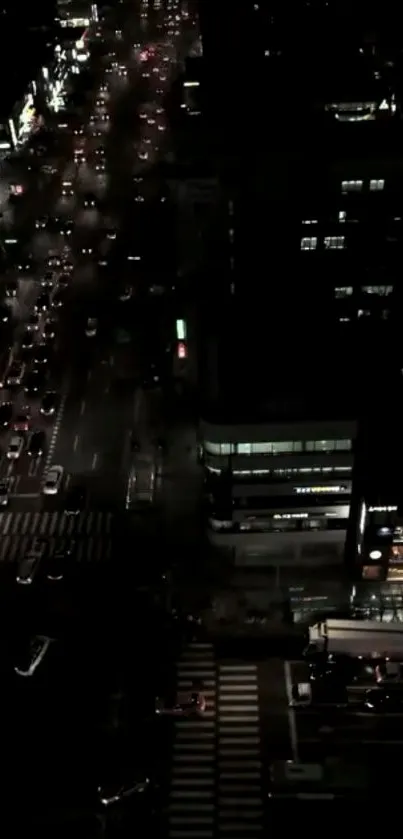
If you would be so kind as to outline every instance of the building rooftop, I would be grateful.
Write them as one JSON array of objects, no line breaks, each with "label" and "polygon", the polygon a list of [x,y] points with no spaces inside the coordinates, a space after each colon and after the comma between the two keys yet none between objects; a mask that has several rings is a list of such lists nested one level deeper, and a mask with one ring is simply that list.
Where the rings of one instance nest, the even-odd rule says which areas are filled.
[{"label": "building rooftop", "polygon": [[237,314],[226,311],[214,328],[215,334],[208,326],[203,357],[204,401],[202,417],[220,422],[289,421],[324,419],[356,419],[359,414],[359,383],[362,378],[360,363],[352,348],[358,338],[321,324],[320,313],[316,311],[301,318],[301,308],[290,306],[285,293],[282,300],[274,293],[271,300],[269,296],[254,313],[248,314],[247,307]]},{"label": "building rooftop", "polygon": [[[0,50],[0,76],[8,82],[2,85],[0,93],[0,118],[6,119],[10,116],[14,105],[27,91],[29,82],[35,79],[41,66],[45,65],[48,60],[52,50],[51,39],[52,35],[49,30],[32,32],[22,30],[18,37],[18,41],[14,54],[7,45],[7,49]],[[6,35],[2,32],[2,37],[3,43],[6,39]],[[9,38],[13,40],[11,33]]]}]

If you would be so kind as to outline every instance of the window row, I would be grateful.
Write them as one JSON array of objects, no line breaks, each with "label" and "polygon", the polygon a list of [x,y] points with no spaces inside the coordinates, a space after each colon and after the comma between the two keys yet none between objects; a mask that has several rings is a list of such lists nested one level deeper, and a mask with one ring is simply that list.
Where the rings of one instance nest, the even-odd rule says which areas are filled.
[{"label": "window row", "polygon": [[218,456],[228,456],[236,454],[241,455],[266,455],[289,454],[307,452],[321,452],[344,451],[350,451],[352,447],[352,439],[339,439],[337,440],[303,441],[288,441],[241,443],[216,443],[205,441],[204,448],[207,454]]},{"label": "window row", "polygon": [[[364,186],[364,180],[343,180],[341,184],[341,189],[343,193],[354,192],[359,192],[363,190]],[[369,182],[369,191],[382,191],[385,186],[385,179],[371,179]]]},{"label": "window row", "polygon": [[[345,248],[345,236],[328,236],[323,238],[323,242],[325,250],[334,249],[340,250]],[[308,237],[302,237],[300,245],[301,249],[305,251],[316,250],[318,243],[318,237],[312,236]]]},{"label": "window row", "polygon": [[[388,296],[393,293],[394,288],[393,285],[378,285],[376,286],[361,286],[360,290],[362,293],[374,296]],[[340,299],[349,297],[353,295],[354,291],[359,291],[350,286],[348,287],[336,287],[334,290],[335,299]]]}]

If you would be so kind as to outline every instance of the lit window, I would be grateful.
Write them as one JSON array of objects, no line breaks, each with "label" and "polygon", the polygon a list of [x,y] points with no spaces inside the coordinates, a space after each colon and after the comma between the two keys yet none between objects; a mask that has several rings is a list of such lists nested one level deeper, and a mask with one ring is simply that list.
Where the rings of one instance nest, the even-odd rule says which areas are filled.
[{"label": "lit window", "polygon": [[340,299],[348,297],[352,295],[353,293],[353,287],[336,287],[334,290],[335,297],[336,299]]},{"label": "lit window", "polygon": [[338,221],[341,222],[341,223],[346,221],[346,211],[339,211],[338,216]]},{"label": "lit window", "polygon": [[380,191],[384,189],[385,184],[385,180],[383,179],[374,179],[370,180],[370,191]]},{"label": "lit window", "polygon": [[341,188],[343,193],[352,192],[357,192],[362,190],[363,186],[363,180],[348,180],[342,181]]},{"label": "lit window", "polygon": [[304,225],[308,225],[317,224],[318,222],[318,220],[316,219],[307,219],[302,221],[302,222]]},{"label": "lit window", "polygon": [[380,296],[386,296],[390,295],[393,291],[393,286],[389,285],[390,286],[363,286],[362,291],[367,294],[375,295]]},{"label": "lit window", "polygon": [[339,440],[332,440],[310,441],[305,441],[305,447],[306,451],[319,452],[344,451],[351,450],[352,445],[352,441],[348,439],[343,439]]},{"label": "lit window", "polygon": [[237,453],[240,455],[248,455],[252,454],[252,444],[248,443],[238,443],[237,446]]},{"label": "lit window", "polygon": [[301,250],[309,251],[312,250],[316,249],[318,240],[317,237],[303,237],[301,240]]},{"label": "lit window", "polygon": [[218,443],[206,441],[204,444],[204,448],[207,453],[214,456],[218,456],[222,455],[227,456],[234,452],[234,445],[227,443]]},{"label": "lit window", "polygon": [[345,245],[345,236],[328,236],[330,237],[325,237],[324,242],[325,249],[344,249]]},{"label": "lit window", "polygon": [[272,452],[272,444],[270,443],[253,443],[252,446],[252,453],[255,454],[271,454]]}]

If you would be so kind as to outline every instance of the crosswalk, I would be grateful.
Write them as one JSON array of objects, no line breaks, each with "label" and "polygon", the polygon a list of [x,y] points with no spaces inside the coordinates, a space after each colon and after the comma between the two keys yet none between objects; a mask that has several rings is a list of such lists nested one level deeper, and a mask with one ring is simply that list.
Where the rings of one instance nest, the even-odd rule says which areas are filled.
[{"label": "crosswalk", "polygon": [[42,537],[48,541],[50,550],[54,548],[62,549],[68,546],[72,552],[72,556],[76,561],[91,562],[100,562],[108,560],[112,553],[112,536],[113,514],[106,512],[99,512],[89,511],[76,516],[67,516],[60,511],[48,512],[36,512],[32,511],[22,512],[9,511],[0,513],[0,562],[17,562],[28,549],[33,537]]},{"label": "crosswalk", "polygon": [[208,703],[203,718],[179,718],[175,720],[169,805],[168,809],[169,839],[249,839],[262,836],[264,828],[264,810],[262,780],[262,764],[257,666],[253,664],[216,664],[213,644],[193,642],[183,651],[177,665],[177,687],[179,692],[190,690],[195,680],[201,683]]},{"label": "crosswalk", "polygon": [[262,761],[260,735],[260,724],[257,665],[251,664],[220,664],[218,672],[218,701],[217,706],[218,734],[217,757],[218,779],[217,804],[217,835],[223,839],[230,839],[235,836],[241,839],[260,836],[263,831]]},{"label": "crosswalk", "polygon": [[175,720],[169,811],[169,839],[211,839],[214,835],[215,811],[216,731],[216,671],[213,645],[206,643],[192,643],[183,652],[177,666],[177,686],[179,691],[190,690],[195,679],[203,682],[203,692],[207,700],[207,706],[202,719],[187,718]]}]

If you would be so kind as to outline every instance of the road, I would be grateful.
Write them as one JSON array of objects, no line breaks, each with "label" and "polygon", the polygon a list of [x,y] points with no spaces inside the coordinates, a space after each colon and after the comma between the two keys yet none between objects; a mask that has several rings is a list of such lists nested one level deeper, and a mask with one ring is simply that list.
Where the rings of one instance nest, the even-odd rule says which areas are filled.
[{"label": "road", "polygon": [[[161,334],[158,344],[172,339],[173,321],[158,304],[149,299],[150,272],[170,262],[175,239],[163,236],[167,212],[165,190],[154,175],[155,164],[167,148],[168,129],[165,119],[164,98],[176,68],[175,38],[166,37],[163,11],[150,11],[149,21],[135,12],[123,26],[123,37],[109,44],[110,53],[103,60],[103,77],[96,59],[94,73],[98,86],[88,94],[86,107],[78,120],[74,118],[70,132],[65,130],[49,145],[61,151],[51,157],[56,176],[42,191],[40,204],[36,192],[26,188],[18,216],[11,215],[6,224],[13,224],[7,235],[21,237],[16,231],[33,227],[35,219],[45,218],[46,226],[35,231],[25,252],[35,259],[37,271],[21,279],[17,299],[13,304],[16,321],[14,355],[19,355],[18,341],[38,296],[38,287],[49,253],[67,252],[71,276],[62,309],[52,313],[59,323],[48,371],[47,387],[59,393],[59,405],[54,419],[43,419],[38,410],[39,402],[18,391],[5,392],[4,397],[13,401],[16,411],[28,407],[31,413],[30,428],[45,431],[47,438],[46,457],[33,461],[25,453],[16,461],[2,463],[2,474],[12,482],[11,511],[56,511],[60,501],[41,497],[42,479],[54,462],[65,469],[64,489],[75,483],[86,486],[90,510],[116,510],[125,497],[131,461],[128,454],[130,432],[143,436],[142,424],[152,444],[147,421],[154,398],[140,388],[154,354],[155,330]],[[98,318],[97,337],[90,341],[85,334],[86,319],[91,316]],[[69,239],[55,231],[54,216],[59,226],[68,220],[73,226]],[[97,207],[88,209],[84,206],[88,195],[94,196]],[[105,237],[105,230],[117,231],[116,239]],[[42,319],[35,340],[42,340]],[[85,156],[84,162],[77,163],[76,152]],[[154,241],[161,238],[157,259]],[[133,221],[140,234],[133,236]],[[4,438],[5,449],[11,436]],[[122,291],[130,289],[124,300]]]}]

